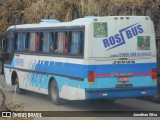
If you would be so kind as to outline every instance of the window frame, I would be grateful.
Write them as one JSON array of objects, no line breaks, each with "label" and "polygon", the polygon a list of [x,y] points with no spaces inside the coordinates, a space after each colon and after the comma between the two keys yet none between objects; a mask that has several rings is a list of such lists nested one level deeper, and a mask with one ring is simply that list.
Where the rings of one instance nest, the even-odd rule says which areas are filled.
[{"label": "window frame", "polygon": [[[79,53],[68,53],[68,55],[78,56],[83,55],[84,55],[84,31],[76,30],[72,30],[74,31],[69,31],[69,34],[73,32],[82,32],[82,39],[81,37],[82,41],[82,44],[81,42],[82,48],[82,53],[78,54]],[[73,36],[69,35],[69,41],[68,48],[69,50],[69,45],[71,41],[71,37]]]},{"label": "window frame", "polygon": [[[14,45],[15,43],[15,33],[14,29],[8,29],[10,30],[6,31],[5,35],[4,39],[5,37],[5,41],[4,46],[5,44],[3,52],[6,53],[2,55],[2,59],[4,60],[5,64],[10,64],[13,58],[14,53],[15,49]],[[9,52],[11,51],[7,50],[8,48],[8,44],[10,38],[10,41],[13,41],[12,46],[12,50],[14,51]]]},{"label": "window frame", "polygon": [[[16,53],[27,54],[31,55],[46,56],[62,57],[75,58],[84,58],[84,52],[85,46],[84,48],[85,40],[85,26],[67,26],[69,27],[63,26],[65,27],[61,26],[63,27],[42,28],[36,28],[38,29],[32,28],[28,28],[22,29],[16,28],[15,33],[22,32],[27,34],[34,33],[52,33],[53,37],[53,41],[54,39],[57,45],[56,31],[57,32],[67,32],[68,39],[68,43],[67,47],[69,52],[69,44],[71,36],[68,34],[71,32],[82,32],[82,53],[80,54],[72,54],[67,52],[67,54],[65,54],[53,52],[49,50],[49,52],[43,52],[43,50],[41,51],[19,51],[15,50]],[[16,41],[14,38],[14,42]],[[27,39],[26,40],[27,42]]]}]

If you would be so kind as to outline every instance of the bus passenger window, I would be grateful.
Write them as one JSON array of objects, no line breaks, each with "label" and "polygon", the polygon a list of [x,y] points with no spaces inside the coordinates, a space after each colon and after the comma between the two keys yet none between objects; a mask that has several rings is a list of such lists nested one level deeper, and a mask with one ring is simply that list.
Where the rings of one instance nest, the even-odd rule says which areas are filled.
[{"label": "bus passenger window", "polygon": [[15,33],[15,50],[19,49],[18,48],[18,40],[17,33]]},{"label": "bus passenger window", "polygon": [[36,32],[35,35],[35,51],[42,51],[43,49],[43,33],[41,32]]},{"label": "bus passenger window", "polygon": [[27,33],[26,36],[26,44],[25,51],[30,51],[30,33]]},{"label": "bus passenger window", "polygon": [[36,36],[35,38],[35,33],[30,33],[30,37],[29,42],[30,40],[30,46],[29,44],[30,48],[30,51],[35,51],[35,40]]},{"label": "bus passenger window", "polygon": [[18,39],[16,45],[17,43],[17,50],[20,51],[24,51],[25,49],[26,35],[26,33],[18,33],[17,36]]},{"label": "bus passenger window", "polygon": [[83,40],[83,38],[82,34],[83,36],[82,32],[78,31],[72,31],[74,32],[70,32],[71,38],[70,36],[71,39],[70,40],[69,53],[74,54],[82,54],[83,46],[83,42],[82,44]]},{"label": "bus passenger window", "polygon": [[55,34],[51,32],[50,34],[49,32],[49,52],[55,52],[57,48],[56,41],[54,35]]},{"label": "bus passenger window", "polygon": [[43,35],[43,52],[50,52],[51,50],[52,45],[53,41],[52,43],[53,39],[53,33],[49,32],[44,32]]},{"label": "bus passenger window", "polygon": [[40,32],[39,35],[39,51],[43,51],[43,32]]},{"label": "bus passenger window", "polygon": [[68,39],[67,32],[58,32],[57,39],[57,52],[60,53],[65,53],[65,55],[68,51]]},{"label": "bus passenger window", "polygon": [[40,33],[36,33],[35,36],[35,51],[40,51]]}]

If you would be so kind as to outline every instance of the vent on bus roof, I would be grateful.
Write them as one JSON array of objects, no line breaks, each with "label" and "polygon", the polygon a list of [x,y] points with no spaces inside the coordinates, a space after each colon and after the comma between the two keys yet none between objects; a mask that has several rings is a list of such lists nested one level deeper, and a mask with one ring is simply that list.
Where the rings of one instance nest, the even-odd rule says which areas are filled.
[{"label": "vent on bus roof", "polygon": [[59,23],[61,21],[54,19],[42,19],[41,18],[40,23]]}]

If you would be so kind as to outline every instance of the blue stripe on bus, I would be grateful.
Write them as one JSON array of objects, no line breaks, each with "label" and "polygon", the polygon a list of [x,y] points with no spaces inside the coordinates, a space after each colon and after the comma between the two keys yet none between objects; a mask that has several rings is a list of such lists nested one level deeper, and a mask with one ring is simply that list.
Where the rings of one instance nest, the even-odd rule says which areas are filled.
[{"label": "blue stripe on bus", "polygon": [[[43,61],[45,62],[39,61],[36,63],[37,62],[32,62],[29,68],[30,70],[34,70],[38,72],[43,72],[62,75],[77,77],[82,78],[86,78],[87,76],[88,71],[95,71],[97,75],[98,74],[110,74],[119,72],[150,72],[152,68],[157,68],[157,64],[155,63],[145,63],[127,64],[114,64],[96,65],[91,65],[73,64],[69,63],[55,62]],[[11,67],[16,68],[16,66],[14,60],[14,58],[11,64],[12,65],[6,64],[5,63],[5,67]]]},{"label": "blue stripe on bus", "polygon": [[[153,87],[157,86],[156,82],[152,82],[151,78],[149,76],[139,77],[131,77],[129,82],[125,83],[123,83],[119,82],[117,77],[111,78],[97,78],[95,82],[95,84],[89,86],[87,78],[83,79],[85,80],[83,81],[72,80],[71,78],[58,76],[47,75],[34,73],[31,73],[28,81],[30,86],[33,86],[39,88],[39,89],[43,88],[44,89],[48,89],[48,87],[49,81],[51,77],[54,77],[57,82],[59,90],[60,92],[62,89],[62,87],[67,85],[68,86],[78,88],[76,87],[83,89],[87,88],[90,89],[94,89],[98,88],[102,90],[103,89],[111,89],[116,88],[116,84],[132,84],[133,86],[133,88],[144,87],[148,86]],[[144,83],[145,80],[145,85]]]},{"label": "blue stripe on bus", "polygon": [[[40,61],[36,62],[37,61],[33,61],[31,66],[29,67],[33,67],[31,69],[36,71],[62,75],[71,76],[77,77],[84,78],[84,82],[79,81],[71,80],[69,78],[58,76],[59,75],[54,76],[57,81],[59,85],[59,90],[61,91],[63,85],[66,83],[70,86],[74,87],[81,86],[81,88],[88,88],[86,87],[93,88],[98,88],[96,87],[105,88],[115,88],[115,84],[119,84],[117,78],[118,77],[108,77],[107,80],[104,76],[104,78],[97,78],[95,84],[91,86],[88,86],[87,79],[87,72],[91,70],[95,71],[98,74],[105,74],[119,72],[148,72],[152,69],[150,68],[156,68],[158,64],[154,63],[149,63],[129,64],[121,64],[101,65],[85,65],[66,63],[56,62],[43,61],[45,62]],[[44,75],[36,73],[30,73],[25,75],[29,76],[28,75],[32,78],[29,80],[25,79],[31,84],[29,85],[37,87],[41,88],[48,89],[48,85],[49,79],[52,75]],[[137,77],[132,77],[130,82],[128,83],[131,83],[135,86],[133,87],[144,86],[156,86],[156,83],[151,80],[150,76],[141,76]],[[5,66],[11,67],[11,65],[7,65],[7,63]],[[145,83],[144,85],[144,81],[145,79]]]},{"label": "blue stripe on bus", "polygon": [[[81,78],[85,78],[84,82],[72,80],[71,82],[69,78],[58,76],[54,76],[57,81],[59,87],[59,91],[61,91],[62,87],[66,82],[68,86],[77,87],[77,86],[81,86],[81,88],[87,88],[87,72],[90,70],[96,71],[96,73],[102,73],[100,74],[106,73],[125,72],[147,72],[151,70],[151,68],[156,68],[156,63],[150,63],[134,64],[108,65],[85,65],[75,64],[71,64],[56,62],[57,63],[46,61],[47,62],[38,61],[38,64],[36,64],[35,69],[37,71],[51,73],[69,76],[79,77]],[[93,88],[115,88],[116,83],[117,84],[120,84],[117,77],[111,77],[107,78],[97,78],[94,85],[88,87]],[[146,86],[156,86],[156,83],[150,82],[152,81],[150,77],[151,76],[141,76],[137,77],[131,77],[130,82],[127,82],[127,84],[133,84],[133,87]],[[49,79],[48,77],[44,87],[44,83],[40,83],[40,85],[39,87],[42,88],[48,89],[48,85]],[[36,81],[30,81],[33,83],[38,85],[39,84],[34,82]],[[31,77],[33,78],[36,76],[34,75]],[[38,86],[35,85],[35,87],[38,87]],[[144,85],[144,81],[145,79],[145,83]],[[38,78],[40,77],[35,77]]]},{"label": "blue stripe on bus", "polygon": [[[28,69],[31,70],[36,70],[34,71],[40,72],[63,75],[76,77],[83,78],[87,78],[87,75],[88,71],[95,71],[97,75],[98,74],[110,74],[120,72],[118,73],[125,72],[150,72],[152,68],[157,68],[157,64],[155,63],[144,63],[126,64],[114,64],[96,65],[91,65],[75,64],[59,62],[54,62],[44,61],[44,62],[39,60],[38,62],[34,61],[31,63]],[[11,67],[16,68],[16,64],[15,66],[14,58],[11,64],[12,65],[6,64],[5,63],[5,67]]]},{"label": "blue stripe on bus", "polygon": [[128,64],[117,64],[99,65],[87,65],[75,64],[67,63],[57,62],[53,62],[45,61],[44,63],[39,61],[38,62],[35,66],[35,70],[40,72],[44,72],[57,74],[71,76],[83,78],[86,78],[87,76],[88,71],[95,71],[97,75],[98,74],[111,74],[117,72],[150,72],[152,68],[157,68],[157,64],[155,63],[146,63]]}]

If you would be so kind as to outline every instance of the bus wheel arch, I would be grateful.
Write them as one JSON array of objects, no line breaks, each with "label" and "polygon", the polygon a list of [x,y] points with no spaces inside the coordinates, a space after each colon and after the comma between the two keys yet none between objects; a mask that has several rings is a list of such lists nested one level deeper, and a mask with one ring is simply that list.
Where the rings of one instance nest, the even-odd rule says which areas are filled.
[{"label": "bus wheel arch", "polygon": [[15,85],[16,83],[16,78],[18,77],[16,71],[14,71],[12,72],[11,81],[12,85]]},{"label": "bus wheel arch", "polygon": [[24,94],[25,92],[23,89],[19,88],[19,81],[18,76],[16,71],[14,71],[12,72],[11,81],[12,85],[16,85],[16,92],[20,94]]},{"label": "bus wheel arch", "polygon": [[48,93],[51,99],[52,103],[56,104],[54,105],[59,105],[60,104],[59,91],[57,82],[55,78],[53,77],[51,77],[49,81],[48,89]]}]

